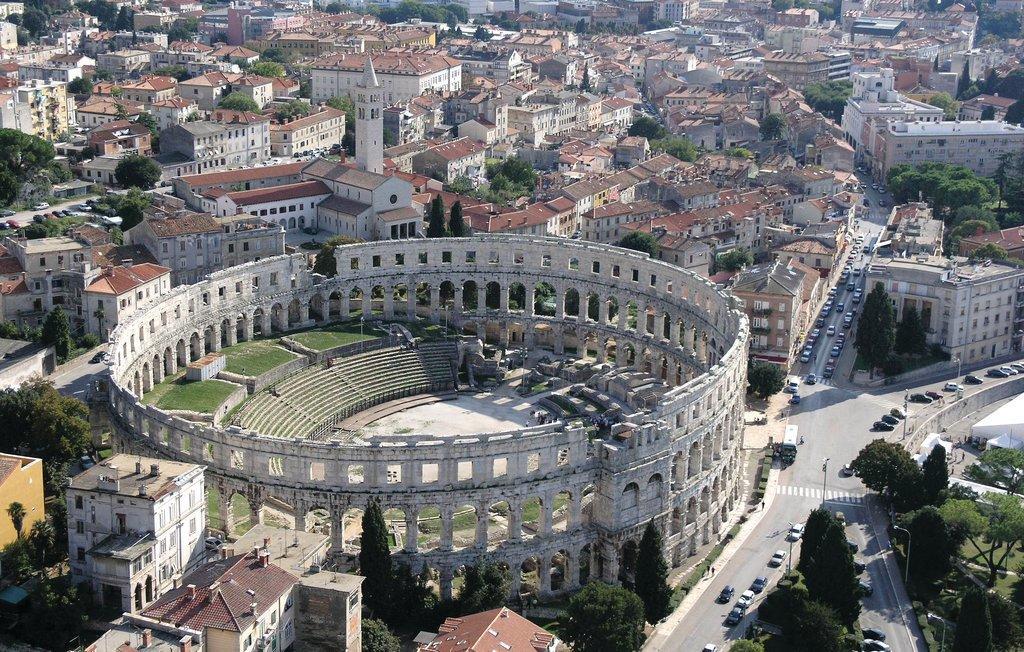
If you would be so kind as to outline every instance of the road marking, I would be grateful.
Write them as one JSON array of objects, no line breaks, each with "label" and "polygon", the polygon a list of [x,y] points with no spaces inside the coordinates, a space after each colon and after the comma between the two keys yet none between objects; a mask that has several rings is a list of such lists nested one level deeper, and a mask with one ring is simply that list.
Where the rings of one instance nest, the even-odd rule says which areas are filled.
[{"label": "road marking", "polygon": [[[814,488],[790,485],[776,485],[776,494],[813,498],[821,500],[822,496],[822,490],[818,488]],[[826,500],[830,502],[836,502],[855,505],[860,505],[864,504],[864,494],[836,491],[829,490],[826,495]]]}]

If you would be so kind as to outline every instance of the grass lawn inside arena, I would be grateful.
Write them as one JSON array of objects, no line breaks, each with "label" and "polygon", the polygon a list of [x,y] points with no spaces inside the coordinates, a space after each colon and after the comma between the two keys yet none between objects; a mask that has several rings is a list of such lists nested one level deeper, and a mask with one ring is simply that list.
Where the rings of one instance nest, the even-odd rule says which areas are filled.
[{"label": "grass lawn inside arena", "polygon": [[232,346],[225,347],[219,351],[227,357],[225,371],[251,377],[258,376],[292,360],[299,356],[278,345],[278,338],[241,342]]},{"label": "grass lawn inside arena", "polygon": [[201,413],[213,413],[238,386],[233,384],[218,380],[194,381],[186,382],[183,373],[172,379],[166,380],[156,386],[142,398],[144,403],[154,405],[159,408],[170,410],[185,410]]}]

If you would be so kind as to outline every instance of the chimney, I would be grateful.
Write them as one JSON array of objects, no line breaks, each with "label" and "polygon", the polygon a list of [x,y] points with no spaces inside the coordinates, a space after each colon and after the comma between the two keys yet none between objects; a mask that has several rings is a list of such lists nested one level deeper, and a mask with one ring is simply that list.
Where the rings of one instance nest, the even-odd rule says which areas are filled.
[{"label": "chimney", "polygon": [[186,594],[189,599],[195,599],[196,595],[196,587],[193,583],[186,586]]},{"label": "chimney", "polygon": [[228,554],[229,550],[226,547],[222,547],[220,551],[221,553],[221,559],[225,559],[229,556]]},{"label": "chimney", "polygon": [[[142,465],[141,461],[137,461],[136,464],[136,474],[141,474],[142,472]],[[112,270],[112,267],[108,267],[110,268],[105,268],[105,271],[110,270]]]},{"label": "chimney", "polygon": [[260,553],[259,558],[260,568],[267,568],[269,564],[269,556],[270,558],[269,552],[265,551]]},{"label": "chimney", "polygon": [[269,548],[271,541],[270,537],[264,537],[263,542],[263,547],[265,550]]},{"label": "chimney", "polygon": [[[103,268],[103,273],[107,275],[112,274],[114,267],[113,265],[105,265]],[[141,472],[141,462],[137,462],[137,467],[139,468],[139,472]]]},{"label": "chimney", "polygon": [[186,635],[181,638],[179,642],[179,652],[191,652],[192,648],[192,639],[190,635]]},{"label": "chimney", "polygon": [[156,463],[154,463],[150,465],[150,475],[155,477],[159,475],[159,465]]},{"label": "chimney", "polygon": [[151,646],[153,641],[153,634],[152,630],[147,628],[147,629],[142,630],[142,647],[146,648]]}]

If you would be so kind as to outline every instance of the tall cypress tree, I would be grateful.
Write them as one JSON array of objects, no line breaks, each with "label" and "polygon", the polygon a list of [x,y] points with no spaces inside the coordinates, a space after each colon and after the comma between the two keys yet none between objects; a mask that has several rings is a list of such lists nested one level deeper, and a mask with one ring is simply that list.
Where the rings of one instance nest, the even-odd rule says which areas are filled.
[{"label": "tall cypress tree", "polygon": [[865,299],[864,307],[859,318],[855,346],[858,352],[873,368],[882,366],[888,358],[892,350],[895,338],[894,328],[895,324],[894,311],[888,294],[885,290],[883,284],[878,282]]},{"label": "tall cypress tree", "polygon": [[662,551],[663,547],[662,534],[650,521],[646,527],[639,546],[636,564],[634,591],[643,602],[645,619],[652,624],[657,622],[670,613],[670,601],[672,592],[667,583],[668,567]]},{"label": "tall cypress tree", "polygon": [[590,92],[592,87],[589,74],[589,67],[585,66],[582,78],[581,85],[581,90],[584,92]]},{"label": "tall cypress tree", "polygon": [[811,512],[806,523],[802,539],[797,567],[802,570],[807,568],[815,554],[821,545],[825,532],[835,519],[829,511],[819,507]]},{"label": "tall cypress tree", "polygon": [[432,238],[437,238],[444,237],[446,233],[446,219],[443,199],[439,193],[432,201],[428,218],[427,237]]},{"label": "tall cypress tree", "polygon": [[369,504],[362,517],[362,531],[359,558],[360,573],[366,578],[363,590],[365,603],[375,614],[384,615],[389,611],[394,575],[388,540],[388,533],[379,501],[374,498]]},{"label": "tall cypress tree", "polygon": [[964,66],[959,79],[956,91],[957,99],[963,99],[963,95],[967,89],[971,84],[970,71],[969,62],[965,60]]},{"label": "tall cypress tree", "polygon": [[977,587],[971,587],[965,593],[962,598],[954,643],[952,648],[953,652],[992,652],[993,648],[992,639],[992,621],[987,599],[983,591]]},{"label": "tall cypress tree", "polygon": [[452,205],[448,227],[449,232],[452,237],[464,237],[466,235],[466,225],[463,219],[463,214],[461,201],[457,201]]},{"label": "tall cypress tree", "polygon": [[913,305],[905,307],[903,319],[899,324],[895,333],[895,350],[899,353],[917,355],[925,353],[927,348],[925,328],[920,315]]},{"label": "tall cypress tree", "polygon": [[804,569],[805,580],[810,597],[832,607],[844,623],[849,625],[856,621],[861,609],[860,592],[852,555],[848,546],[843,526],[836,520],[827,527],[818,550]]},{"label": "tall cypress tree", "polygon": [[44,345],[50,345],[54,346],[56,356],[59,363],[63,363],[68,359],[72,346],[69,321],[67,315],[60,306],[56,306],[47,315],[42,326],[41,341]]},{"label": "tall cypress tree", "polygon": [[947,488],[949,479],[945,448],[940,445],[935,445],[922,465],[923,477],[923,488],[926,500],[932,504],[937,504],[941,493]]}]

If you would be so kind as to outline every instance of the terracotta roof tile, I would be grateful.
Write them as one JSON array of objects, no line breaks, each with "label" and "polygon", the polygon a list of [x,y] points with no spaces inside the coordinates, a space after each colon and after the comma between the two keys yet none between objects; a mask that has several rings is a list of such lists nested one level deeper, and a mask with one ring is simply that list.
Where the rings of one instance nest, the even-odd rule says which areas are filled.
[{"label": "terracotta roof tile", "polygon": [[138,265],[124,266],[117,266],[105,272],[85,288],[86,291],[107,294],[119,295],[129,292],[142,285],[170,272],[170,268],[148,263],[143,263]]}]

